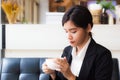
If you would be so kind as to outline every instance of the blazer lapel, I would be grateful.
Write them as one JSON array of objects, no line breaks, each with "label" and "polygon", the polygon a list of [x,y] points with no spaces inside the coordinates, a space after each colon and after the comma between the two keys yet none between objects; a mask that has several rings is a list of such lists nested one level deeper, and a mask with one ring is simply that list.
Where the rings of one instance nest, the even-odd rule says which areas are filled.
[{"label": "blazer lapel", "polygon": [[95,51],[96,47],[95,46],[96,44],[94,40],[92,38],[91,41],[89,45],[84,59],[83,62],[79,75],[80,80],[87,80],[88,77],[87,77],[89,74],[91,68],[96,55],[95,56]]},{"label": "blazer lapel", "polygon": [[70,48],[67,59],[69,64],[71,65],[72,57],[71,53],[72,51],[72,47],[70,47]]}]

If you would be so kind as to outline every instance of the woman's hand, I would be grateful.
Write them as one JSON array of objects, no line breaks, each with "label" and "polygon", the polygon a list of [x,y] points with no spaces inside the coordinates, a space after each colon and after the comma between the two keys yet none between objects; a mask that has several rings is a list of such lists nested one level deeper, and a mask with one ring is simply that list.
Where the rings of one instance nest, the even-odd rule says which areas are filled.
[{"label": "woman's hand", "polygon": [[56,75],[54,70],[49,69],[46,63],[44,62],[42,65],[42,69],[44,73],[49,74],[50,74],[50,75],[52,79],[53,80],[55,79]]},{"label": "woman's hand", "polygon": [[72,74],[70,67],[67,61],[66,57],[62,58],[58,58],[57,57],[56,62],[59,66],[60,67],[56,70],[60,72],[65,76],[63,77],[65,77],[69,80],[75,80],[76,77]]}]

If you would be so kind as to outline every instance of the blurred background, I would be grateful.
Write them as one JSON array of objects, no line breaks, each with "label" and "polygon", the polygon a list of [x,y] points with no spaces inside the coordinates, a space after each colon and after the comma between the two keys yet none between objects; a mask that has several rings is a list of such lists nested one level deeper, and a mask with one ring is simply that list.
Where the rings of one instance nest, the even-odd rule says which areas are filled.
[{"label": "blurred background", "polygon": [[[119,18],[120,14],[120,0],[2,0],[1,3],[1,23],[4,24],[14,24],[18,23],[27,24],[38,24],[55,23],[61,23],[61,21],[60,21],[65,11],[69,8],[74,5],[82,5],[89,8],[92,14],[94,19],[94,23],[97,24],[102,24],[100,20],[100,16],[102,13],[104,8],[107,6],[107,11],[109,19],[109,22],[104,24],[115,24],[118,23]],[[103,1],[110,2],[110,4],[106,4]],[[111,5],[113,5],[113,8],[110,8]],[[102,2],[104,3],[103,5]],[[91,6],[93,5],[94,7]],[[111,21],[111,23],[110,22]]]}]

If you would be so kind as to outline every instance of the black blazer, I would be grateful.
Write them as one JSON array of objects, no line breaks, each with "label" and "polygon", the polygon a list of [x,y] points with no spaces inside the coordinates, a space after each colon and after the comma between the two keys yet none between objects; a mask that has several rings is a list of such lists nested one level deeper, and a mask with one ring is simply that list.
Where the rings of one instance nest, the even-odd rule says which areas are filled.
[{"label": "black blazer", "polygon": [[[112,59],[111,52],[109,50],[102,46],[98,44],[92,39],[91,40],[91,41],[89,45],[84,59],[83,62],[79,75],[79,77],[76,77],[76,80],[111,80],[112,72]],[[68,61],[70,65],[71,64],[72,58],[71,51],[72,53],[72,48],[71,46],[67,46],[64,50],[62,56],[63,58],[65,55]],[[56,80],[67,80],[60,72],[56,72]]]}]

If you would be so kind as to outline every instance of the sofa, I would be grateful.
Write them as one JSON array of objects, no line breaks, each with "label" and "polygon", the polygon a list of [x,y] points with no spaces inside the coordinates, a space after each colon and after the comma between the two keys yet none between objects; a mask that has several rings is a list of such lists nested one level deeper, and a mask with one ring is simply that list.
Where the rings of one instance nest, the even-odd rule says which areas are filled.
[{"label": "sofa", "polygon": [[[42,70],[42,64],[45,60],[45,58],[3,58],[2,61],[2,67],[1,76],[1,80],[49,80],[49,78],[50,78],[48,74],[45,74]],[[112,79],[110,80],[119,80],[119,70],[118,63],[118,59],[114,58],[113,59],[113,70]]]},{"label": "sofa", "polygon": [[3,58],[2,63],[2,69],[1,76],[1,80],[49,80],[49,76],[48,74],[44,74],[42,70],[42,64],[45,60],[45,58]]}]

